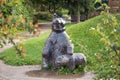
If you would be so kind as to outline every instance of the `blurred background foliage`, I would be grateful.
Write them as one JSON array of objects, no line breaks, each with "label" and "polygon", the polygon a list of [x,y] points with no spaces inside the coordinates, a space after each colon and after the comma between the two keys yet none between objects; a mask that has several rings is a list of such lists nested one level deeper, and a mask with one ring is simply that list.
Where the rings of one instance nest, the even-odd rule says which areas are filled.
[{"label": "blurred background foliage", "polygon": [[[34,29],[35,28],[33,24],[33,12],[30,7],[30,6],[26,4],[26,0],[1,0],[0,3],[0,47],[2,47],[6,44],[11,42],[14,45],[16,45],[14,41],[13,42],[14,36],[17,32],[26,31],[26,30],[30,32],[32,32]],[[16,49],[19,53],[19,48],[16,46],[17,47]]]}]

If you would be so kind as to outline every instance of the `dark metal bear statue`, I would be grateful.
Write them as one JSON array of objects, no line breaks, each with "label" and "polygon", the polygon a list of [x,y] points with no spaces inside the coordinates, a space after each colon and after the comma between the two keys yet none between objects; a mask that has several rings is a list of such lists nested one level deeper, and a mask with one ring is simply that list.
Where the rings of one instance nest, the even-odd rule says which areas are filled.
[{"label": "dark metal bear statue", "polygon": [[43,63],[42,67],[44,68],[48,68],[48,66],[53,66],[54,68],[55,64],[55,60],[58,56],[65,55],[65,54],[72,55],[73,53],[73,44],[72,44],[70,39],[69,41],[69,37],[65,31],[65,21],[61,18],[55,18],[52,23],[52,31],[47,40],[43,49],[42,56],[43,58],[42,63]]}]

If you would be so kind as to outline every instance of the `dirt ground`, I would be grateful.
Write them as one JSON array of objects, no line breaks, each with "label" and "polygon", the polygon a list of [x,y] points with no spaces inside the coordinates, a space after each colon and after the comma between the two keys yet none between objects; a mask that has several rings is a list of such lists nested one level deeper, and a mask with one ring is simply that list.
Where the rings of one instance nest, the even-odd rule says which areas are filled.
[{"label": "dirt ground", "polygon": [[[54,78],[50,78],[49,76],[47,77],[40,77],[36,76],[38,77],[32,77],[34,76],[31,77],[25,74],[28,72],[37,70],[38,72],[41,68],[41,66],[39,65],[34,65],[20,66],[12,66],[4,64],[4,62],[0,60],[0,80],[88,80],[93,80],[94,74],[90,72],[85,73],[84,76],[80,76],[80,78],[77,77],[76,79],[75,77],[71,79],[64,79],[66,78],[62,79],[62,76],[61,79],[59,78],[60,79]],[[44,76],[48,74],[43,74]],[[33,76],[35,73],[32,73]]]}]

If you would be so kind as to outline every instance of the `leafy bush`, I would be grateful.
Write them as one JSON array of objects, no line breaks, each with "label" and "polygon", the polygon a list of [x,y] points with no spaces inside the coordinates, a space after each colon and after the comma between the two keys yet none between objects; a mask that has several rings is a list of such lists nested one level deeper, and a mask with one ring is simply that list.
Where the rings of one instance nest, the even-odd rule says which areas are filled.
[{"label": "leafy bush", "polygon": [[95,79],[98,80],[98,79],[107,80],[114,80],[112,79],[119,80],[120,78],[120,22],[119,24],[120,19],[119,16],[114,16],[116,15],[111,14],[108,12],[109,8],[106,4],[102,4],[100,1],[101,7],[104,10],[101,13],[102,17],[103,16],[102,20],[98,23],[96,29],[92,30],[96,33],[99,34],[100,38],[100,42],[104,43],[102,48],[100,48],[100,51],[95,53],[96,59],[96,63],[94,63],[95,67],[94,66],[95,70],[95,71],[97,75]]},{"label": "leafy bush", "polygon": [[6,36],[9,35],[13,35],[19,30],[23,30],[27,29],[29,30],[32,25],[33,27],[32,22],[33,21],[31,21],[33,13],[31,13],[25,4],[22,4],[26,2],[23,0],[15,0],[17,1],[12,0],[8,1],[10,0],[1,0],[0,9],[1,9],[0,12],[0,37],[6,35]]},{"label": "leafy bush", "polygon": [[106,12],[102,12],[103,17],[104,16],[101,22],[99,23],[98,24],[96,29],[97,33],[101,36],[100,41],[105,43],[104,44],[103,46],[106,46],[103,48],[101,48],[101,52],[97,53],[96,54],[96,58],[97,58],[99,63],[96,64],[101,64],[101,66],[96,66],[97,71],[95,72],[98,74],[96,79],[105,79],[103,80],[110,79],[120,79],[120,39],[119,41],[120,37],[120,24],[119,24],[117,19],[116,16],[115,16],[111,14]]},{"label": "leafy bush", "polygon": [[[97,80],[99,79],[103,79],[104,80],[112,78],[116,79],[120,79],[119,76],[120,68],[119,64],[120,64],[119,56],[120,56],[119,52],[120,48],[119,50],[120,43],[118,39],[120,35],[119,26],[118,26],[120,19],[120,15],[117,15],[108,14],[104,15],[98,16],[92,19],[86,21],[79,24],[74,25],[70,27],[67,31],[71,38],[74,44],[75,48],[75,52],[81,52],[85,54],[87,58],[87,70],[94,70],[96,72],[97,76]],[[96,32],[97,29],[101,31],[103,33],[100,33]],[[113,44],[113,43],[116,45],[108,45],[109,42]],[[116,48],[117,50],[117,55],[115,52]],[[97,26],[98,24],[100,29],[97,28]],[[107,21],[107,25],[106,23]],[[116,30],[117,28],[117,32]],[[106,45],[107,43],[107,47]],[[100,25],[101,24],[103,25]],[[109,26],[110,25],[112,26]],[[109,38],[111,39],[108,39]]]},{"label": "leafy bush", "polygon": [[52,21],[53,15],[51,13],[47,12],[38,12],[40,13],[36,13],[38,19],[46,20],[51,21]]},{"label": "leafy bush", "polygon": [[61,11],[57,11],[56,14],[60,17],[64,16],[63,15]]},{"label": "leafy bush", "polygon": [[24,4],[25,2],[25,0],[1,0],[0,3],[0,47],[3,47],[6,43],[7,40],[10,40],[7,42],[11,42],[14,45],[16,45],[16,49],[20,54],[24,51],[20,51],[20,50],[14,42],[13,40],[14,38],[14,34],[20,31],[23,31],[28,30],[30,32],[34,29],[34,25],[32,23],[32,18],[33,14],[28,7],[28,5]]}]

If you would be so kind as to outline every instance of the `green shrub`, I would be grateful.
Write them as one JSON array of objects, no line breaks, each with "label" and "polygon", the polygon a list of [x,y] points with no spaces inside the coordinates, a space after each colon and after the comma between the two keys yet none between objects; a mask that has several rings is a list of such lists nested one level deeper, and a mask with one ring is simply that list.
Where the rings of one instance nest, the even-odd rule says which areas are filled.
[{"label": "green shrub", "polygon": [[34,11],[30,10],[30,6],[26,4],[23,4],[27,2],[24,0],[0,0],[0,47],[2,47],[7,44],[5,41],[11,42],[12,44],[16,46],[16,48],[15,48],[18,52],[21,55],[24,51],[22,47],[22,49],[18,48],[14,41],[13,42],[14,36],[17,32],[22,31],[28,30],[30,32],[35,28],[33,24],[32,23],[33,12]]},{"label": "green shrub", "polygon": [[53,15],[51,13],[47,12],[40,12],[36,14],[38,19],[45,20],[52,21]]},{"label": "green shrub", "polygon": [[60,17],[64,16],[63,15],[61,11],[57,11],[56,14]]},{"label": "green shrub", "polygon": [[120,26],[119,22],[116,17],[116,16],[106,12],[102,12],[103,17],[104,16],[101,22],[100,23],[99,22],[95,31],[97,31],[97,34],[98,32],[101,38],[100,39],[101,42],[104,42],[104,45],[102,45],[106,47],[99,49],[102,51],[98,53],[96,53],[96,58],[97,58],[99,63],[95,63],[97,64],[101,64],[101,66],[96,66],[97,72],[96,70],[97,76],[96,80],[97,79],[101,79],[105,80],[110,79],[120,79],[120,39],[119,41],[120,35]]},{"label": "green shrub", "polygon": [[[119,79],[119,75],[120,69],[119,62],[120,60],[118,58],[119,55],[118,56],[114,56],[116,55],[114,51],[113,52],[111,48],[110,50],[110,44],[106,49],[106,45],[104,45],[110,41],[107,39],[101,38],[102,36],[98,33],[94,32],[97,28],[97,24],[101,23],[103,24],[107,21],[111,20],[110,21],[107,25],[103,25],[99,27],[101,27],[103,32],[102,35],[105,32],[105,34],[107,34],[106,38],[109,38],[110,35],[111,40],[114,40],[111,42],[116,44],[117,41],[117,45],[118,47],[117,49],[119,49],[119,44],[120,46],[119,40],[116,40],[114,43],[115,35],[111,35],[112,32],[115,32],[112,30],[116,30],[112,27],[117,27],[118,26],[113,26],[117,24],[119,23],[116,23],[120,21],[120,17],[119,13],[118,15],[112,15],[110,16],[107,14],[106,16],[102,15],[103,16],[98,16],[94,18],[88,20],[84,22],[77,24],[74,25],[68,28],[67,31],[70,36],[70,40],[71,38],[73,42],[75,47],[75,52],[81,52],[85,54],[87,58],[87,68],[85,69],[89,70],[93,70],[98,74],[98,78],[97,80],[102,78],[106,80],[107,79],[112,78],[110,77],[117,79]],[[118,30],[116,34],[117,34],[116,37],[120,37],[119,28],[117,28]],[[110,69],[110,66],[111,62],[115,64],[118,64],[113,67],[113,65]],[[103,19],[108,16],[109,16],[109,19],[105,19],[107,20],[105,21]],[[105,44],[103,40],[107,41],[106,42]],[[111,26],[111,27],[108,27],[108,25],[110,25],[111,25]],[[111,16],[116,16],[116,18],[114,17]],[[120,51],[118,50],[118,54]],[[111,24],[115,24],[113,25],[112,26]],[[112,55],[112,59],[111,57]],[[105,27],[105,30],[104,29]],[[106,51],[107,50],[109,51]]]}]

